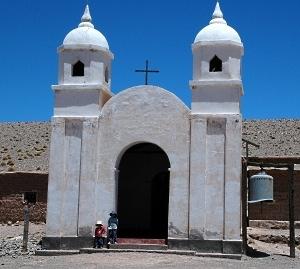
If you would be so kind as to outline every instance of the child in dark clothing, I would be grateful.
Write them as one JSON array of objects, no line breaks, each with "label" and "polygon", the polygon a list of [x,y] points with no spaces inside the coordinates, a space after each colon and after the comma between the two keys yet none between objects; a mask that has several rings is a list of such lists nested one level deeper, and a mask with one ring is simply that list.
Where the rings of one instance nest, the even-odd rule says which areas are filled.
[{"label": "child in dark clothing", "polygon": [[102,225],[102,221],[97,221],[95,231],[95,247],[98,248],[102,248],[104,244],[104,242],[106,235],[106,230],[103,224]]},{"label": "child in dark clothing", "polygon": [[107,243],[115,244],[117,240],[117,234],[118,222],[117,213],[113,211],[110,213],[110,217],[108,221],[109,238],[108,239],[109,242]]}]

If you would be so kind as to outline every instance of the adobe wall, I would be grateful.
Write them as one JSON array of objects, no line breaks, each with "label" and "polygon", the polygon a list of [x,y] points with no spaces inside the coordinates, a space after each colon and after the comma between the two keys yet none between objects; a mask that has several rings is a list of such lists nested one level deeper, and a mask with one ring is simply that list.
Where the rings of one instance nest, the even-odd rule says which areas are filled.
[{"label": "adobe wall", "polygon": [[[288,172],[285,170],[267,170],[267,173],[274,177],[274,202],[265,202],[261,203],[249,204],[249,220],[278,220],[287,221],[289,217],[288,196]],[[295,211],[294,209],[295,216],[295,220],[300,221],[300,171],[294,171],[294,199]],[[251,175],[254,173],[251,171]],[[257,171],[253,172],[256,173]]]},{"label": "adobe wall", "polygon": [[23,214],[23,192],[37,192],[37,202],[35,206],[31,207],[30,214],[30,221],[37,222],[45,222],[46,218],[47,194],[48,174],[34,173],[17,173],[0,173],[0,223],[3,222],[13,221],[11,222],[21,221],[24,219]]}]

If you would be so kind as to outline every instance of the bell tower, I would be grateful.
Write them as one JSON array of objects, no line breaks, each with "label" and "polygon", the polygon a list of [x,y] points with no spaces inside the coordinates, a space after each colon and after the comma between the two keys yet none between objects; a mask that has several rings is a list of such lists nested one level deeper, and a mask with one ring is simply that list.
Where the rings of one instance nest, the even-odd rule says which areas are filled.
[{"label": "bell tower", "polygon": [[243,89],[241,77],[241,59],[243,55],[243,45],[240,37],[236,31],[228,25],[224,18],[218,2],[217,3],[210,23],[198,33],[192,46],[193,60],[193,79],[189,82],[192,93],[191,116],[191,145],[190,176],[190,238],[198,242],[200,249],[204,241],[208,242],[210,246],[214,245],[220,252],[229,253],[241,253],[240,222],[241,217],[240,213],[241,155],[241,133],[242,119],[240,111],[240,99],[243,94]]},{"label": "bell tower", "polygon": [[198,33],[192,46],[193,58],[193,79],[190,83],[192,94],[192,114],[203,114],[236,114],[240,113],[240,98],[243,94],[243,90],[241,78],[241,59],[243,55],[243,45],[237,32],[227,24],[224,18],[218,2],[209,25],[204,28]]},{"label": "bell tower", "polygon": [[109,45],[104,35],[95,29],[93,24],[88,5],[87,5],[78,27],[68,33],[64,40],[62,45],[58,48],[59,60],[59,69],[58,84],[52,87],[55,94],[55,105],[54,112],[55,116],[95,116],[99,115],[101,109],[105,102],[112,96],[111,89],[111,63],[113,59],[113,55],[109,49]]},{"label": "bell tower", "polygon": [[113,57],[106,38],[94,28],[88,5],[85,10],[78,27],[68,33],[65,38],[62,45],[58,48],[59,60],[59,68],[58,85],[52,86],[55,100],[54,113],[51,122],[52,129],[50,151],[46,235],[43,241],[43,247],[47,249],[75,248],[79,245],[84,246],[91,245],[96,214],[95,210],[90,207],[95,204],[95,188],[98,176],[97,171],[97,150],[98,144],[99,122],[102,106],[112,97],[111,86],[111,64]]}]

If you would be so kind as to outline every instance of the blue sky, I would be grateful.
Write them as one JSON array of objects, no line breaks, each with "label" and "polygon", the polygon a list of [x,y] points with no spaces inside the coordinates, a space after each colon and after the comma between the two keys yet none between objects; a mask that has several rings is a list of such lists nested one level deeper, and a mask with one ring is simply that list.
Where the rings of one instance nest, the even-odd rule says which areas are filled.
[{"label": "blue sky", "polygon": [[[184,1],[150,0],[88,0],[95,27],[105,35],[115,56],[112,73],[112,89],[115,93],[135,85],[143,84],[144,79],[142,74],[133,71],[143,67],[146,59],[149,59],[151,68],[159,69],[160,73],[150,75],[150,83],[165,88],[179,96],[189,107],[191,97],[188,83],[192,76],[192,60],[191,45],[198,31],[209,23],[216,1],[214,0],[188,0]],[[50,86],[57,83],[57,71],[58,61],[56,49],[62,42],[66,34],[78,25],[87,0],[54,0],[50,1],[32,0],[12,0],[1,2],[1,20],[2,28],[1,43],[0,88],[1,94],[0,121],[32,121],[49,120],[53,110],[53,94]],[[250,1],[220,0],[221,7],[228,24],[239,32],[245,47],[245,55],[243,61],[243,78],[245,94],[242,101],[242,111],[245,119],[300,118],[300,91],[299,87],[300,73],[300,60],[299,45],[300,37],[299,16],[300,4],[297,0],[275,1],[254,0]]]}]

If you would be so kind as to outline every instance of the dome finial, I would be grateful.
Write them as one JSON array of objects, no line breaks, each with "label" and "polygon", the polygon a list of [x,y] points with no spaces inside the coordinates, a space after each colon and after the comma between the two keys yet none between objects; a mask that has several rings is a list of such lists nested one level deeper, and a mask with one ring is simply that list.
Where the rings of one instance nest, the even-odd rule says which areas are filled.
[{"label": "dome finial", "polygon": [[92,18],[90,14],[89,7],[90,6],[86,5],[84,13],[81,19],[81,24],[80,22],[79,27],[89,27],[94,28],[94,25],[90,22],[92,22]]},{"label": "dome finial", "polygon": [[213,11],[212,20],[211,19],[210,24],[214,23],[218,23],[227,24],[223,17],[223,14],[220,7],[219,1],[217,1],[214,12]]},{"label": "dome finial", "polygon": [[92,20],[89,9],[89,7],[90,6],[86,5],[84,13],[81,19],[81,22],[91,22]]},{"label": "dome finial", "polygon": [[212,14],[213,19],[218,18],[223,18],[223,14],[220,8],[219,2],[217,1],[213,15]]}]

